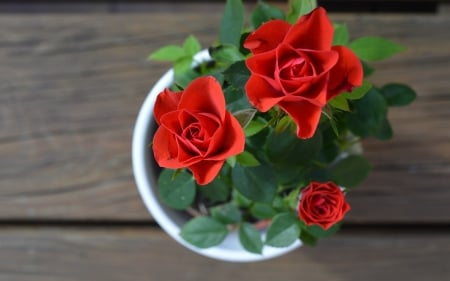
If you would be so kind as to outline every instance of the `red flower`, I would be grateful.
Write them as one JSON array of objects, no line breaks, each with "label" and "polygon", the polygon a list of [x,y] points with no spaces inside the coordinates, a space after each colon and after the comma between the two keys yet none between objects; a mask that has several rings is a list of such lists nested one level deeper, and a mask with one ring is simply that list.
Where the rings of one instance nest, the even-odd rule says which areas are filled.
[{"label": "red flower", "polygon": [[213,77],[202,77],[196,79],[182,92],[172,92],[166,88],[157,98],[154,110],[155,119],[159,125],[153,140],[153,150],[155,159],[161,167],[176,169],[181,168],[188,168],[198,183],[203,185],[211,182],[219,172],[226,158],[240,153],[244,150],[245,136],[242,128],[237,120],[225,109],[225,101],[221,86]]},{"label": "red flower", "polygon": [[298,208],[299,217],[309,226],[315,224],[320,226],[326,230],[336,223],[342,220],[345,214],[350,210],[350,206],[345,200],[344,194],[338,186],[332,182],[323,183],[315,182],[311,182],[309,186],[302,191],[300,201]]},{"label": "red flower", "polygon": [[313,136],[317,127],[323,106],[332,98],[343,91],[351,91],[354,87],[362,84],[363,72],[361,63],[351,50],[343,46],[332,46],[333,34],[333,27],[323,8],[317,8],[309,14],[302,17],[292,26],[288,23],[281,20],[273,20],[264,24],[246,38],[244,46],[250,50],[253,55],[245,61],[251,75],[246,85],[246,90],[249,101],[260,111],[265,112],[276,105],[290,115],[297,125],[297,135],[301,138],[309,138]]}]

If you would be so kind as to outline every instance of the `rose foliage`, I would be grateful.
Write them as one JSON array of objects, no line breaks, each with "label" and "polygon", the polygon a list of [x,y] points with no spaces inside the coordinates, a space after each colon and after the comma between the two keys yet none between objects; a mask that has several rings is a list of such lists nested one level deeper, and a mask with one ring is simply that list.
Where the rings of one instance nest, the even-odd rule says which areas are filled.
[{"label": "rose foliage", "polygon": [[[151,55],[150,59],[171,61],[174,65],[174,84],[160,93],[155,103],[154,116],[158,127],[154,135],[152,149],[155,160],[163,169],[159,178],[160,198],[170,207],[190,213],[193,217],[183,228],[181,237],[201,249],[220,244],[230,231],[238,231],[242,246],[252,253],[261,254],[264,246],[285,247],[300,239],[304,244],[315,244],[318,239],[336,232],[350,207],[344,194],[361,183],[370,172],[370,165],[362,153],[361,140],[368,137],[384,140],[391,139],[393,131],[387,117],[389,107],[409,104],[415,97],[414,91],[406,85],[392,83],[377,88],[367,80],[374,70],[369,64],[373,61],[385,59],[403,50],[401,46],[387,39],[370,36],[350,40],[346,24],[332,23],[325,9],[313,6],[314,1],[290,0],[287,14],[282,10],[263,2],[256,4],[250,16],[250,27],[244,26],[244,8],[241,0],[227,0],[217,43],[208,49],[211,59],[197,62],[193,57],[202,49],[195,36],[189,36],[181,46],[172,45],[161,48]],[[264,237],[259,230],[266,230]]]}]

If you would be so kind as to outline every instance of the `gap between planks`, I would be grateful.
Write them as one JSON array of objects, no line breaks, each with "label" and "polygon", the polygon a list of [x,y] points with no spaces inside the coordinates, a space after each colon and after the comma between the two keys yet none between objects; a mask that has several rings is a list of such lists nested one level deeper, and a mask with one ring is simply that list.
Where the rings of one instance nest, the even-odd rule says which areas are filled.
[{"label": "gap between planks", "polygon": [[[0,220],[0,230],[13,228],[18,229],[29,229],[33,228],[46,229],[53,229],[57,228],[66,229],[72,228],[85,229],[152,229],[161,230],[156,221],[144,220],[44,220],[40,220]],[[417,223],[400,223],[344,223],[339,233],[346,235],[351,234],[365,235],[377,233],[380,234],[406,234],[410,233],[427,235],[428,234],[450,234],[450,224],[446,223],[431,223],[427,222]]]}]

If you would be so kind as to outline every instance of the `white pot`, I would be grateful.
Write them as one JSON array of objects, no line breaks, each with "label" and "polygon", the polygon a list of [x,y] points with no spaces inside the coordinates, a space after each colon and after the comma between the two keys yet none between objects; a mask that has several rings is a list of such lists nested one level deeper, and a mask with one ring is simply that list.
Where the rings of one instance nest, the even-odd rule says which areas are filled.
[{"label": "white pot", "polygon": [[[234,262],[247,262],[264,260],[276,257],[287,253],[301,246],[301,242],[299,240],[290,246],[285,248],[277,248],[265,246],[261,255],[249,253],[240,244],[236,230],[231,232],[221,244],[207,249],[201,249],[191,245],[182,239],[180,235],[181,228],[188,219],[186,215],[179,211],[174,210],[164,205],[158,198],[157,179],[159,167],[154,161],[150,145],[156,126],[153,115],[153,111],[154,105],[157,95],[172,84],[173,80],[173,68],[165,73],[150,91],[141,108],[134,129],[132,147],[132,161],[135,180],[142,199],[153,218],[161,227],[165,231],[174,239],[182,245],[199,254],[215,259]],[[194,66],[200,62],[211,60],[207,50],[203,50],[194,57]]]}]

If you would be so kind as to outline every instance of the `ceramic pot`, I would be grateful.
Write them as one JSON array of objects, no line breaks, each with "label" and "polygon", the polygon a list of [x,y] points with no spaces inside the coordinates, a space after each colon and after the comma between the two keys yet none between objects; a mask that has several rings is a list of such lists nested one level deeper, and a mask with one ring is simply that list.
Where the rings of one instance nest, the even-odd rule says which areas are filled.
[{"label": "ceramic pot", "polygon": [[[141,197],[148,210],[153,218],[168,235],[185,247],[199,254],[212,258],[225,261],[238,262],[247,262],[264,260],[276,257],[287,253],[301,246],[301,242],[299,240],[290,246],[285,248],[277,248],[265,246],[261,255],[250,253],[245,250],[240,244],[238,237],[237,231],[232,231],[221,244],[211,248],[203,249],[198,248],[188,243],[181,238],[180,233],[182,226],[189,220],[189,216],[182,212],[174,210],[166,206],[159,200],[158,195],[157,180],[160,169],[154,161],[150,145],[154,133],[156,129],[156,124],[154,120],[153,113],[154,104],[157,96],[163,89],[170,86],[173,81],[173,68],[165,73],[153,87],[146,98],[141,108],[135,124],[132,146],[132,160],[134,177]],[[207,50],[203,50],[194,57],[194,67],[201,62],[211,60]]]}]

